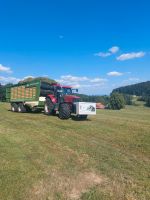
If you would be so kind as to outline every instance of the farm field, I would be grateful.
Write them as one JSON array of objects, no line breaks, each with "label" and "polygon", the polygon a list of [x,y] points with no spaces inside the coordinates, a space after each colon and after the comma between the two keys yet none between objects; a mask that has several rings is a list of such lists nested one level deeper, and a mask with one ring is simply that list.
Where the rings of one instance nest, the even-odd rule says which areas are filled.
[{"label": "farm field", "polygon": [[9,111],[9,104],[0,103],[0,200],[77,200],[75,199],[88,200],[150,200],[150,109],[143,106],[129,106],[120,111],[102,110],[97,111],[97,115],[90,117],[85,121],[77,121],[70,119],[65,121],[61,120],[56,116],[46,116],[42,113],[13,113]]}]

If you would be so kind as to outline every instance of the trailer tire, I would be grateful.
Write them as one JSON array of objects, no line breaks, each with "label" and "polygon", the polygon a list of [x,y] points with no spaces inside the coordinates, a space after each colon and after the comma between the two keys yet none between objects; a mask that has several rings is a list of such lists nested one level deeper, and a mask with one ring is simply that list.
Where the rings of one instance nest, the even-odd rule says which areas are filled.
[{"label": "trailer tire", "polygon": [[18,107],[18,111],[19,113],[23,113],[27,112],[27,111],[24,105],[22,104],[24,103],[19,103]]},{"label": "trailer tire", "polygon": [[27,105],[25,105],[26,112],[32,112],[32,109]]},{"label": "trailer tire", "polygon": [[44,113],[47,115],[55,115],[56,113],[56,111],[54,109],[54,104],[52,102],[50,98],[47,98],[45,102],[44,109]]},{"label": "trailer tire", "polygon": [[63,104],[60,104],[59,111],[59,118],[62,119],[69,119],[71,115],[70,107],[69,104],[65,103],[61,103]]},{"label": "trailer tire", "polygon": [[11,103],[11,111],[14,112],[18,112],[18,105],[15,103]]}]

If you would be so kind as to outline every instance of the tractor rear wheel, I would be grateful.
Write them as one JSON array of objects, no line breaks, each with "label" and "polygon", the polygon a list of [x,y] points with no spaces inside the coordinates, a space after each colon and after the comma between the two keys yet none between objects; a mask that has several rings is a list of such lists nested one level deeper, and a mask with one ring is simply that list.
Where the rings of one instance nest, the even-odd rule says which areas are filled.
[{"label": "tractor rear wheel", "polygon": [[62,119],[69,119],[71,115],[71,113],[70,106],[66,103],[62,103],[61,105],[60,103],[59,114],[59,118]]},{"label": "tractor rear wheel", "polygon": [[18,105],[15,103],[11,103],[11,111],[14,112],[18,112]]},{"label": "tractor rear wheel", "polygon": [[23,113],[25,113],[27,111],[24,105],[22,104],[24,103],[19,103],[18,108],[18,112]]},{"label": "tractor rear wheel", "polygon": [[56,113],[56,111],[54,109],[54,105],[50,99],[48,97],[45,102],[44,109],[44,113],[47,115],[55,115]]}]

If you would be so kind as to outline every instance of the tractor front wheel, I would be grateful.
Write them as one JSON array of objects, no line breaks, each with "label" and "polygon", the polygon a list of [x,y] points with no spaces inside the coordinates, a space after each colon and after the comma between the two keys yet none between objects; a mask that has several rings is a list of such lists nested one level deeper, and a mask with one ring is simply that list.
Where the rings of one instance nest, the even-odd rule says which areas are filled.
[{"label": "tractor front wheel", "polygon": [[66,103],[62,103],[61,105],[60,103],[59,112],[59,118],[62,119],[69,119],[71,115],[70,106]]}]

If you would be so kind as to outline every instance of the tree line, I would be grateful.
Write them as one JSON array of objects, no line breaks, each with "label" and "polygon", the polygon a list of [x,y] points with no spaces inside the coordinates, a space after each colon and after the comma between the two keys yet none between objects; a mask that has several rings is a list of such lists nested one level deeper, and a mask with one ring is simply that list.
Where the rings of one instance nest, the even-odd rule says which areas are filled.
[{"label": "tree line", "polygon": [[141,96],[150,96],[150,81],[146,81],[148,82],[144,82],[135,84],[122,87],[117,88],[113,90],[113,92],[117,92],[119,93],[132,95]]},{"label": "tree line", "polygon": [[117,88],[113,90],[113,93],[120,93],[124,95],[134,95],[138,96],[138,100],[143,101],[147,102],[145,103],[147,104],[145,105],[150,107],[150,81],[146,81],[148,82],[144,82],[135,84],[122,87]]}]

